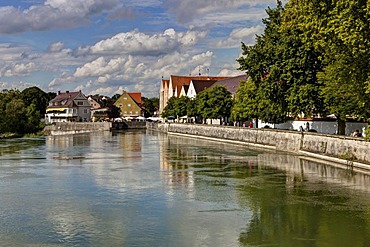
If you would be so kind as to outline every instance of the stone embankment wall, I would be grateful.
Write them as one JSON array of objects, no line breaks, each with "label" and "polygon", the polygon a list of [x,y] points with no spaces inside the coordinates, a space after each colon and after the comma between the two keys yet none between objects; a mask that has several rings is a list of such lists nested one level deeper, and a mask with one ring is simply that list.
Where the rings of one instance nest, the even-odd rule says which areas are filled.
[{"label": "stone embankment wall", "polygon": [[112,130],[116,130],[133,129],[146,129],[146,122],[142,121],[131,121],[129,122],[113,122],[112,125]]},{"label": "stone embankment wall", "polygon": [[236,127],[203,125],[191,124],[159,123],[147,123],[147,127],[158,131],[176,134],[187,135],[202,138],[213,139],[267,149],[271,149],[302,154],[304,155],[336,162],[344,162],[349,165],[365,169],[370,169],[370,143],[360,138],[354,138],[346,136],[331,135],[307,132],[302,132],[271,129],[253,129]]},{"label": "stone embankment wall", "polygon": [[57,123],[54,125],[46,126],[44,130],[44,133],[48,135],[64,135],[73,134],[86,133],[100,131],[110,131],[112,126],[112,123],[108,122],[67,122],[69,123],[64,122],[62,123]]}]

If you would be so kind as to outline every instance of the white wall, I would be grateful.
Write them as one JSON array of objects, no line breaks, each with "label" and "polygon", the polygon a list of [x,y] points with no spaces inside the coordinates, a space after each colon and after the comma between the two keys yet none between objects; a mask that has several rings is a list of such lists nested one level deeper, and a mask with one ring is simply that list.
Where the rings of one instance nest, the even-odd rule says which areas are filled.
[{"label": "white wall", "polygon": [[[271,128],[291,130],[299,130],[301,125],[304,129],[305,129],[307,121],[309,123],[310,129],[315,129],[317,132],[327,134],[336,134],[337,130],[337,122],[335,121],[312,121],[294,120],[290,120],[286,122],[281,124],[272,124],[266,123],[259,121],[259,128],[263,128],[266,125],[270,126]],[[346,130],[345,135],[349,135],[355,131],[356,129],[363,133],[364,133],[365,128],[366,129],[368,125],[367,123],[351,122],[346,122]]]}]

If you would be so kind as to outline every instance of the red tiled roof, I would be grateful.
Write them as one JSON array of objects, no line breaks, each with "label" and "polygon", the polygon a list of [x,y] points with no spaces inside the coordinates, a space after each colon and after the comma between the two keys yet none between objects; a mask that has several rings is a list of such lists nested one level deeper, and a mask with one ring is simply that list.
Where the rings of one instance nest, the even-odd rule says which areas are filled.
[{"label": "red tiled roof", "polygon": [[128,93],[133,100],[138,104],[140,105],[142,102],[141,96],[141,92],[135,92],[131,93]]},{"label": "red tiled roof", "polygon": [[179,76],[171,75],[172,86],[174,90],[175,89],[177,88],[177,92],[180,93],[182,85],[190,85],[190,82],[193,80],[221,80],[226,79],[231,77],[227,76]]}]

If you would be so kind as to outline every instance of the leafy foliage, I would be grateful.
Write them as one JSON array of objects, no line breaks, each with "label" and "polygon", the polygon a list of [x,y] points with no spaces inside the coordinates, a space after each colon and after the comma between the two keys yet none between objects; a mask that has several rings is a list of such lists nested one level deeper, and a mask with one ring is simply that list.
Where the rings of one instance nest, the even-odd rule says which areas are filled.
[{"label": "leafy foliage", "polygon": [[144,116],[146,117],[150,117],[154,115],[155,111],[157,111],[159,108],[159,98],[148,98],[142,97],[142,102],[143,100],[142,107],[144,110]]},{"label": "leafy foliage", "polygon": [[[279,0],[276,8],[270,8],[266,10],[268,17],[262,20],[265,25],[264,33],[256,37],[256,45],[248,46],[242,43],[243,56],[238,59],[240,70],[246,71],[254,83],[256,93],[251,93],[250,90],[242,89],[236,97],[236,107],[233,117],[240,118],[255,116],[267,122],[276,123],[283,121],[286,116],[299,117],[304,116],[335,114],[340,122],[344,122],[347,116],[368,119],[370,114],[370,62],[370,8],[369,1],[363,0],[338,0],[334,1],[302,0],[288,0],[284,8]],[[242,112],[241,107],[245,102],[257,104]],[[341,128],[338,133],[343,133],[345,128]]]},{"label": "leafy foliage", "polygon": [[48,103],[52,98],[49,97],[49,95],[37,87],[32,87],[24,89],[21,93],[20,96],[26,106],[31,106],[29,105],[34,104],[34,106],[39,113],[41,118],[42,117],[43,117],[45,113]]},{"label": "leafy foliage", "polygon": [[162,115],[162,117],[166,118],[171,117],[177,118],[178,117],[186,116],[188,112],[188,107],[192,106],[191,105],[190,100],[191,102],[191,99],[185,96],[181,96],[183,97],[171,97],[167,103],[167,105],[164,109]]},{"label": "leafy foliage", "polygon": [[235,96],[234,105],[232,109],[232,113],[231,116],[233,120],[244,121],[252,118],[256,118],[258,115],[258,94],[256,85],[251,78],[247,81],[242,81],[239,85],[238,89]]},{"label": "leafy foliage", "polygon": [[230,117],[233,104],[232,96],[230,92],[223,86],[217,85],[213,87],[205,90],[199,93],[196,98],[196,109],[200,116],[204,119],[218,119]]},{"label": "leafy foliage", "polygon": [[21,93],[17,90],[12,90],[0,92],[0,134],[9,133],[15,133],[19,135],[22,135],[30,133],[35,133],[41,130],[43,126],[40,121],[43,116],[40,112],[45,112],[47,104],[49,98],[47,94],[35,86],[24,90]]}]

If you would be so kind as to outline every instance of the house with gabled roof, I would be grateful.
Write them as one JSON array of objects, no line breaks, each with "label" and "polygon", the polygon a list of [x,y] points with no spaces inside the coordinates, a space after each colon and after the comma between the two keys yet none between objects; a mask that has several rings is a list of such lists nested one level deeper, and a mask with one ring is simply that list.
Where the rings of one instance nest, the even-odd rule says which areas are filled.
[{"label": "house with gabled roof", "polygon": [[183,85],[180,92],[179,97],[186,96],[187,96],[187,94],[189,87],[188,85]]},{"label": "house with gabled roof", "polygon": [[189,86],[191,81],[194,80],[220,80],[229,78],[229,76],[181,76],[171,75],[169,80],[164,80],[162,79],[160,95],[160,108],[159,110],[161,114],[163,110],[166,106],[168,101],[171,97],[179,97],[183,86]]},{"label": "house with gabled roof", "polygon": [[142,108],[141,107],[142,101],[141,92],[135,92],[131,93],[124,91],[122,95],[118,98],[114,105],[120,109],[120,113],[121,117],[135,117],[142,116],[143,112]]},{"label": "house with gabled roof", "polygon": [[188,89],[187,97],[193,99],[197,96],[196,95],[205,90],[209,88],[218,81],[216,80],[192,80],[189,86],[189,91]]},{"label": "house with gabled roof", "polygon": [[99,104],[97,99],[93,96],[89,96],[88,99],[91,106],[92,111],[93,110],[102,108],[101,107],[101,105]]},{"label": "house with gabled roof", "polygon": [[56,97],[49,101],[49,103],[46,109],[45,120],[46,123],[67,122],[86,122],[90,121],[90,112],[91,106],[87,98],[81,91],[77,92],[71,92],[67,91],[63,93],[59,91]]}]

